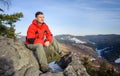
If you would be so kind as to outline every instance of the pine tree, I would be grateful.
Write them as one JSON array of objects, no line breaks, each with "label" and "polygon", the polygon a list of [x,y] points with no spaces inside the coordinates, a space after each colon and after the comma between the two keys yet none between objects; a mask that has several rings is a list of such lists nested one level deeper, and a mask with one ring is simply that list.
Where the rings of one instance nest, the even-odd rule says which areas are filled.
[{"label": "pine tree", "polygon": [[[20,20],[21,17],[22,19],[23,15],[21,11],[20,13],[10,14],[12,15],[6,14],[0,14],[0,26],[1,30],[2,28],[6,29],[4,31],[0,31],[0,35],[6,36],[10,38],[16,39],[15,32],[14,26],[15,27],[14,23]],[[6,26],[6,27],[3,25],[9,25],[9,27]]]}]

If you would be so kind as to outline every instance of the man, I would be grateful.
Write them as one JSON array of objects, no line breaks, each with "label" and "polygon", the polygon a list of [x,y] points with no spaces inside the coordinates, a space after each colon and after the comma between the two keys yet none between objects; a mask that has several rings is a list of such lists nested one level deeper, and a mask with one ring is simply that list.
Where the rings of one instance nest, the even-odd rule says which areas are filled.
[{"label": "man", "polygon": [[48,26],[47,25],[44,21],[44,14],[41,12],[36,12],[35,17],[35,18],[32,22],[32,23],[29,27],[27,33],[26,40],[26,44],[29,49],[34,50],[35,50],[35,52],[38,62],[40,66],[40,70],[43,72],[45,72],[49,71],[48,63],[47,60],[46,55],[44,49],[44,47],[42,46],[49,47],[52,42],[53,38],[51,31],[50,31]]}]

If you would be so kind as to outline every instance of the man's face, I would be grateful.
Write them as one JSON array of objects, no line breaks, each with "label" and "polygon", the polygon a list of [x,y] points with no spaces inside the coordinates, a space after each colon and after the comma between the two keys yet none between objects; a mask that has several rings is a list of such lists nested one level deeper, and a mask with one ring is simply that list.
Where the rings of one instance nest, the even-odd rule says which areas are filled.
[{"label": "man's face", "polygon": [[43,14],[39,14],[38,16],[37,14],[36,20],[40,23],[44,23],[44,15]]}]

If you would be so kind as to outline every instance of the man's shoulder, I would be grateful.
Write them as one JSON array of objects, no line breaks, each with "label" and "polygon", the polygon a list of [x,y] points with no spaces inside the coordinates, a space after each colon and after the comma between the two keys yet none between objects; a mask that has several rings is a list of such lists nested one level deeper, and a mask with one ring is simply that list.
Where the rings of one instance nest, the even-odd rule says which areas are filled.
[{"label": "man's shoulder", "polygon": [[45,22],[43,25],[44,27],[48,27],[48,26]]},{"label": "man's shoulder", "polygon": [[31,23],[29,26],[30,27],[36,27],[36,24]]},{"label": "man's shoulder", "polygon": [[37,27],[33,24],[31,24],[30,23],[29,28],[35,29]]}]

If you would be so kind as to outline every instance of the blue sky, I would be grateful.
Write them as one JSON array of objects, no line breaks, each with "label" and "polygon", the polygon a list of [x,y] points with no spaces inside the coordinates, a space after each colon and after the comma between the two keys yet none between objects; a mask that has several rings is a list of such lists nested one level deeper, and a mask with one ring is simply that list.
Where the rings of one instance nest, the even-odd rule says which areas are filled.
[{"label": "blue sky", "polygon": [[85,35],[108,34],[120,34],[120,0],[11,0],[12,2],[10,7],[9,10],[5,10],[5,14],[6,13],[12,14],[18,12],[23,12],[24,16],[20,21],[16,23],[16,33],[21,32],[22,35],[26,35],[26,32],[28,27],[31,23],[34,18],[34,16],[35,12],[40,11],[44,12],[45,16],[45,21],[49,26],[49,27],[54,35],[63,34],[81,35]]}]

